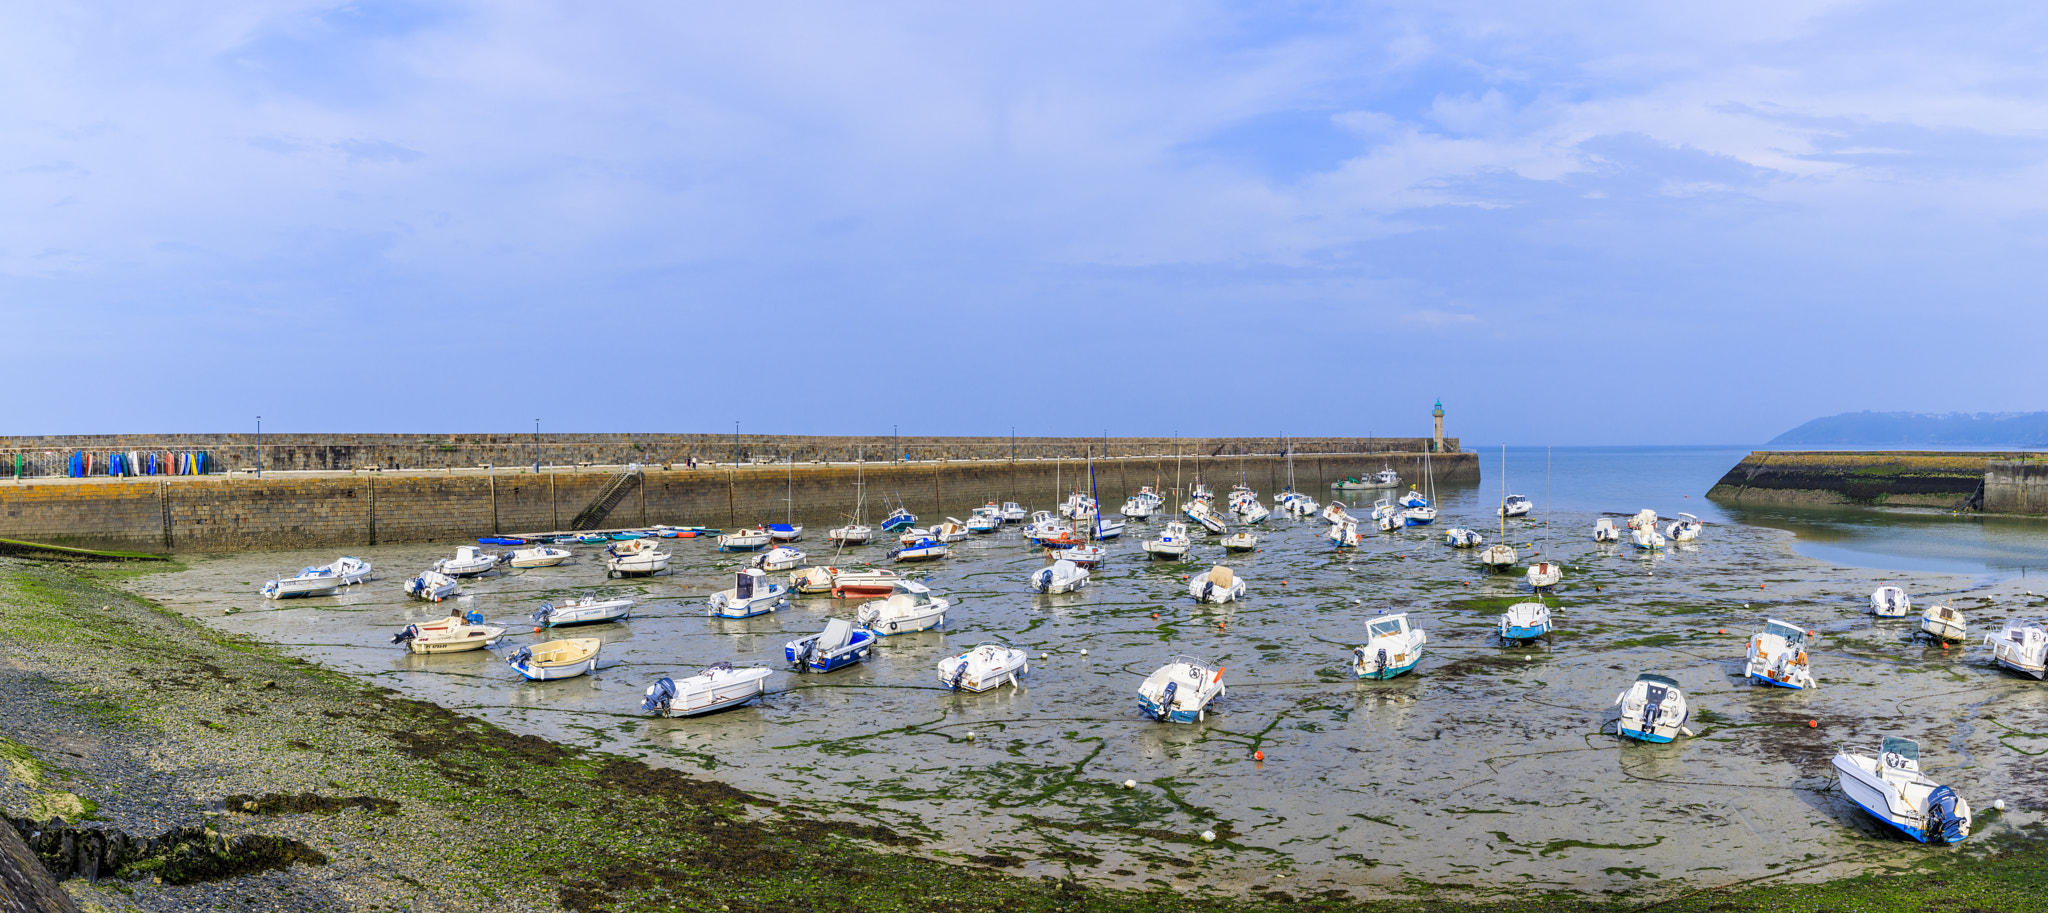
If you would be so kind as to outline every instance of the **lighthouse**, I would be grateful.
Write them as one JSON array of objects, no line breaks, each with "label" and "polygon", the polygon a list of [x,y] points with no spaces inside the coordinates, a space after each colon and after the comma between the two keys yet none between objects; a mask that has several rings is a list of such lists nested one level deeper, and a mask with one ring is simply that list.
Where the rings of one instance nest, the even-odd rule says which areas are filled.
[{"label": "lighthouse", "polygon": [[1440,398],[1436,402],[1432,413],[1433,417],[1433,437],[1432,452],[1439,453],[1444,452],[1444,410]]}]

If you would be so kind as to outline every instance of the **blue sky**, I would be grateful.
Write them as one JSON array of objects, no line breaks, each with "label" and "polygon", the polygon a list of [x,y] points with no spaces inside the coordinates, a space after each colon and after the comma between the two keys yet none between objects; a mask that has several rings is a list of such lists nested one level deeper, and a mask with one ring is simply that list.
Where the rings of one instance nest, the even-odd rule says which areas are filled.
[{"label": "blue sky", "polygon": [[1200,4],[193,3],[16,5],[0,9],[0,202],[0,351],[20,384],[0,412],[0,434],[244,430],[437,431],[718,431],[973,434],[1422,434],[1437,396],[1467,440],[1570,444],[1759,442],[1813,417],[1849,410],[2039,410],[2048,256],[2048,13],[2031,4],[1730,3],[1698,8],[1566,3]]}]

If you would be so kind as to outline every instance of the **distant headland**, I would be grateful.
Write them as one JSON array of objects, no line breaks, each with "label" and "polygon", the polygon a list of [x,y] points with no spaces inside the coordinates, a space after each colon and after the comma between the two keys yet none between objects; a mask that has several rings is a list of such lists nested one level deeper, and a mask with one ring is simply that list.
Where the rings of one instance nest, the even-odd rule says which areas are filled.
[{"label": "distant headland", "polygon": [[1839,414],[1811,420],[1772,439],[1766,446],[1821,445],[1979,446],[2005,448],[2048,447],[2048,412],[1964,413],[1864,412]]}]

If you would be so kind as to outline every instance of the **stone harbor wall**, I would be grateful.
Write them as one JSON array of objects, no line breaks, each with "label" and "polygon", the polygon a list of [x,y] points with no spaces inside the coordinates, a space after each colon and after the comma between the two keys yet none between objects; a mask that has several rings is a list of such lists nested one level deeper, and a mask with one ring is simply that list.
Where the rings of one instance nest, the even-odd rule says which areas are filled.
[{"label": "stone harbor wall", "polygon": [[1986,490],[1987,471],[1994,460],[2006,458],[2007,454],[1897,451],[1877,452],[1782,452],[1760,451],[1749,454],[1709,490],[1707,497],[1731,503],[1790,503],[1925,507],[1952,509],[1982,504],[1991,510]]}]

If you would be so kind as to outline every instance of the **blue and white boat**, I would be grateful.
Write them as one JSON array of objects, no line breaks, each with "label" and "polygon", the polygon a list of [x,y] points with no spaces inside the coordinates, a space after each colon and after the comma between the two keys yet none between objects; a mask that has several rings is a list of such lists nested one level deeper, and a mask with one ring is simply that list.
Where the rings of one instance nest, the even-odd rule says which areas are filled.
[{"label": "blue and white boat", "polygon": [[307,567],[297,574],[267,581],[260,591],[260,595],[269,599],[276,599],[333,595],[342,583],[341,575],[331,567]]},{"label": "blue and white boat", "polygon": [[747,568],[736,572],[734,587],[714,593],[708,598],[709,614],[715,617],[736,619],[756,616],[772,612],[789,604],[787,586],[769,580],[765,573],[759,569]]},{"label": "blue and white boat", "polygon": [[1871,815],[1922,843],[1958,843],[1969,837],[1972,820],[1971,807],[1950,787],[1933,781],[1920,771],[1918,743],[1905,738],[1885,737],[1878,759],[1841,750],[1832,760],[1842,792]]},{"label": "blue and white boat", "polygon": [[1220,667],[1213,668],[1190,657],[1182,656],[1148,676],[1138,687],[1141,710],[1149,717],[1160,722],[1193,723],[1205,720],[1207,709],[1213,701],[1224,696],[1227,690],[1221,681],[1224,670]]},{"label": "blue and white boat", "polygon": [[787,542],[800,540],[803,530],[802,525],[795,525],[788,523],[771,523],[766,527],[772,540],[778,542]]},{"label": "blue and white boat", "polygon": [[580,598],[567,600],[559,604],[545,601],[531,617],[538,627],[560,627],[611,622],[630,618],[634,600],[628,597],[602,598],[593,593]]},{"label": "blue and white boat", "polygon": [[1185,560],[1191,547],[1192,541],[1188,534],[1186,524],[1180,521],[1173,521],[1168,523],[1159,538],[1145,541],[1142,547],[1150,557],[1173,560]]},{"label": "blue and white boat", "polygon": [[1397,503],[1402,507],[1423,507],[1430,506],[1430,501],[1418,491],[1412,489],[1400,496]]},{"label": "blue and white boat", "polygon": [[1406,613],[1373,617],[1368,622],[1368,638],[1365,644],[1353,649],[1353,670],[1358,679],[1390,679],[1413,670],[1423,656],[1422,646],[1427,642],[1426,632],[1411,628]]},{"label": "blue and white boat", "polygon": [[873,631],[858,627],[853,622],[843,619],[831,619],[821,633],[786,643],[785,654],[788,662],[816,672],[827,672],[860,662],[866,658],[877,636]]},{"label": "blue and white boat", "polygon": [[915,542],[889,552],[891,558],[899,562],[906,561],[933,560],[946,557],[949,552],[948,544],[929,538],[921,538]]},{"label": "blue and white boat", "polygon": [[1454,548],[1474,548],[1482,546],[1484,542],[1483,538],[1473,530],[1463,527],[1453,527],[1445,532],[1445,543]]},{"label": "blue and white boat", "polygon": [[1432,524],[1438,516],[1437,508],[1426,505],[1408,507],[1402,511],[1402,517],[1406,526],[1423,526]]},{"label": "blue and white boat", "polygon": [[662,678],[647,690],[641,710],[672,718],[695,716],[740,706],[763,694],[765,679],[771,675],[771,670],[763,667],[735,669],[730,662],[720,662],[695,675],[680,679]]},{"label": "blue and white boat", "polygon": [[1753,635],[1748,643],[1746,673],[1751,680],[1772,686],[1798,690],[1816,687],[1807,650],[1812,633],[1786,622],[1770,618],[1763,630]]},{"label": "blue and white boat", "polygon": [[915,525],[918,518],[901,505],[893,510],[881,524],[883,530],[889,532],[897,532]]},{"label": "blue and white boat", "polygon": [[1689,714],[1689,706],[1675,679],[1658,674],[1642,673],[1629,688],[1618,696],[1616,704],[1622,708],[1617,730],[1622,737],[1654,743],[1669,743],[1680,734],[1692,734],[1685,727]]},{"label": "blue and white boat", "polygon": [[747,552],[756,551],[768,546],[772,538],[764,526],[750,529],[740,529],[721,534],[717,539],[717,550],[723,552]]},{"label": "blue and white boat", "polygon": [[1184,505],[1183,512],[1187,518],[1212,533],[1221,534],[1226,531],[1226,525],[1207,500],[1194,500]]},{"label": "blue and white boat", "polygon": [[1505,643],[1524,643],[1550,634],[1553,629],[1550,608],[1542,602],[1525,602],[1511,605],[1498,620],[1499,637]]}]

